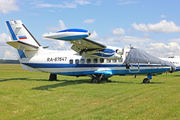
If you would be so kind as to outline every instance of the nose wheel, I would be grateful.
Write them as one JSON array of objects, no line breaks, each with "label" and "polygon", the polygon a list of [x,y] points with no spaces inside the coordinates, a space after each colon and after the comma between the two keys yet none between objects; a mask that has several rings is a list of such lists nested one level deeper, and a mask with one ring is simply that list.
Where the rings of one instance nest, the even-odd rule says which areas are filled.
[{"label": "nose wheel", "polygon": [[143,83],[150,83],[150,79],[148,78],[144,78]]}]

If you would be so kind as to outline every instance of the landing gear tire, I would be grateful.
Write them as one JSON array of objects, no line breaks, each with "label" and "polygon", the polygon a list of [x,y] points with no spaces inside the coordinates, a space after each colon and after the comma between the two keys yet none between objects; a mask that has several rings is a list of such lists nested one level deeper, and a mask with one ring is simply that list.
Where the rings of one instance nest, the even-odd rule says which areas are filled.
[{"label": "landing gear tire", "polygon": [[143,83],[150,83],[150,79],[146,78],[144,78]]},{"label": "landing gear tire", "polygon": [[57,81],[57,74],[53,74],[51,73],[49,77],[49,81]]},{"label": "landing gear tire", "polygon": [[96,80],[95,78],[91,80],[91,83],[97,83],[97,78]]},{"label": "landing gear tire", "polygon": [[104,74],[95,74],[97,75],[92,74],[91,84],[92,83],[102,83],[100,82]]},{"label": "landing gear tire", "polygon": [[100,81],[98,79],[94,78],[92,78],[91,83],[100,83]]}]

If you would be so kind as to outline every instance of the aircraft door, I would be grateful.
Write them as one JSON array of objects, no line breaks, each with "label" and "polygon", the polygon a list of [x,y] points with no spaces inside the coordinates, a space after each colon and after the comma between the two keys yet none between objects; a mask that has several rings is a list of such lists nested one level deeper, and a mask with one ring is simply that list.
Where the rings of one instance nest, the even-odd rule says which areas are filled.
[{"label": "aircraft door", "polygon": [[139,64],[140,63],[137,63],[133,64],[129,64],[129,72],[132,73],[138,73],[140,69]]}]

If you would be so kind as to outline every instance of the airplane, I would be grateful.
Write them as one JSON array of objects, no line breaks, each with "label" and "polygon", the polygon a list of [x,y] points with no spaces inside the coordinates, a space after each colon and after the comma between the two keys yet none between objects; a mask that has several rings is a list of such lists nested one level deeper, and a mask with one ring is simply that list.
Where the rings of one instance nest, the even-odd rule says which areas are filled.
[{"label": "airplane", "polygon": [[10,21],[4,21],[10,34],[11,40],[6,43],[17,49],[17,53],[22,69],[31,71],[50,73],[49,79],[50,81],[57,80],[57,75],[61,75],[74,76],[78,77],[81,76],[87,76],[91,77],[91,83],[100,83],[102,79],[106,80],[110,77],[114,75],[124,76],[125,75],[138,75],[143,74],[148,76],[143,79],[143,83],[149,83],[153,75],[157,75],[166,72],[171,72],[176,70],[173,65],[168,62],[162,60],[150,55],[143,51],[135,48],[127,49],[108,46],[102,44],[92,40],[88,39],[91,34],[88,30],[80,29],[68,29],[42,36],[46,38],[57,40],[62,40],[72,44],[71,49],[73,50],[63,50],[59,51],[55,50],[51,50],[45,49],[48,47],[42,47],[41,45],[24,25],[21,20],[14,20]]},{"label": "airplane", "polygon": [[170,63],[174,64],[176,66],[176,70],[174,71],[180,71],[180,56],[171,56],[167,58],[159,58],[161,59],[169,62]]}]

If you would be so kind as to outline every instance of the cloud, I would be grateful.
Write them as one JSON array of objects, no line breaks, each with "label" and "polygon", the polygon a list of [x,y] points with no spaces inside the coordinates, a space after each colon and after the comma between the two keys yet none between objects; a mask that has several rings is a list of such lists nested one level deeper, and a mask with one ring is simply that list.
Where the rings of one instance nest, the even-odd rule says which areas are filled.
[{"label": "cloud", "polygon": [[143,36],[145,38],[150,38],[152,36],[148,35],[148,33],[144,33]]},{"label": "cloud", "polygon": [[134,24],[131,24],[134,29],[144,32],[148,32],[148,28],[147,28],[146,24],[142,24],[142,23],[138,25],[136,23],[132,23]]},{"label": "cloud", "polygon": [[116,45],[121,44],[119,45],[123,44],[127,44],[129,45],[130,43],[135,44],[139,44],[143,45],[141,44],[151,42],[153,41],[151,40],[147,37],[151,37],[147,34],[146,35],[148,36],[140,38],[138,37],[126,36],[110,37],[107,35],[106,35],[103,37],[98,36],[98,35],[95,30],[91,35],[91,36],[87,38],[95,40],[98,42],[102,44],[108,45],[109,44],[113,45],[112,44]]},{"label": "cloud", "polygon": [[17,57],[16,52],[14,48],[6,44],[7,41],[10,41],[10,36],[4,33],[3,33],[1,34],[0,35],[0,52],[1,50],[0,55],[0,59],[17,59]]},{"label": "cloud", "polygon": [[162,18],[166,18],[166,16],[165,15],[161,15]]},{"label": "cloud", "polygon": [[180,43],[180,38],[176,38],[178,39],[170,39],[169,41],[173,42]]},{"label": "cloud", "polygon": [[65,41],[57,40],[52,40],[51,38],[51,43],[48,45],[52,48],[55,48],[57,50],[66,50],[66,42]]},{"label": "cloud", "polygon": [[180,32],[180,27],[178,26],[176,26],[176,24],[174,22],[170,21],[169,22],[165,20],[160,21],[159,23],[153,24],[149,23],[148,25],[144,24],[142,24],[142,23],[138,25],[135,23],[131,24],[134,29],[144,32],[148,32],[163,33],[167,33]]},{"label": "cloud", "polygon": [[47,27],[46,30],[49,31],[58,31],[62,30],[67,29],[67,28],[63,21],[61,20],[57,21],[59,22],[59,26],[57,27]]},{"label": "cloud", "polygon": [[6,46],[7,45],[6,42],[10,40],[10,36],[6,35],[8,34],[3,33],[1,34],[0,35],[0,46]]},{"label": "cloud", "polygon": [[149,45],[145,46],[144,50],[145,50],[149,53],[155,56],[160,57],[165,57],[179,55],[180,51],[180,47],[178,43],[174,42],[171,42],[167,44],[161,43],[150,43]]},{"label": "cloud", "polygon": [[97,1],[93,4],[97,5],[101,5],[102,1],[103,0],[95,0]]},{"label": "cloud", "polygon": [[86,0],[75,0],[75,3],[79,3],[77,4],[82,5],[90,4],[92,3]]},{"label": "cloud", "polygon": [[150,42],[151,40],[147,38],[141,38],[129,36],[123,36],[125,37],[121,37],[117,39],[122,40],[123,43],[129,43],[127,44],[132,43],[137,43]]},{"label": "cloud", "polygon": [[94,23],[95,21],[95,19],[88,19],[83,21],[85,23]]},{"label": "cloud", "polygon": [[38,8],[63,8],[61,9],[70,8],[77,8],[78,5],[82,5],[91,4],[91,2],[87,0],[75,0],[71,2],[62,2],[61,4],[57,4],[43,3],[34,3],[34,5]]},{"label": "cloud", "polygon": [[94,32],[87,38],[90,39],[99,39],[98,34],[97,35],[96,31],[92,31]]},{"label": "cloud", "polygon": [[123,0],[120,0],[120,3],[117,4],[121,5],[134,4],[138,2],[133,2],[129,1],[123,2]]},{"label": "cloud", "polygon": [[116,28],[118,29],[113,29],[112,32],[113,35],[125,35],[125,30],[121,28]]},{"label": "cloud", "polygon": [[18,0],[0,0],[0,12],[4,13],[5,14],[10,12],[8,11],[18,11],[19,9],[20,8],[16,5],[17,1]]},{"label": "cloud", "polygon": [[117,46],[117,45],[128,44],[128,45],[131,44],[135,44],[133,45],[137,44],[141,44],[142,45],[144,43],[151,42],[151,40],[147,38],[141,38],[129,36],[121,36],[117,37],[106,37],[104,40],[102,37],[100,42],[103,44],[108,44],[106,45],[111,44],[113,44]]},{"label": "cloud", "polygon": [[18,59],[15,48],[12,47],[7,45],[8,46],[4,46],[0,48],[1,51],[4,51],[2,52],[0,52],[0,58],[3,59],[16,59],[17,60]]},{"label": "cloud", "polygon": [[54,4],[44,3],[40,3],[36,4],[36,7],[39,8],[77,8],[77,4],[70,3],[64,2],[62,3],[64,4]]}]

